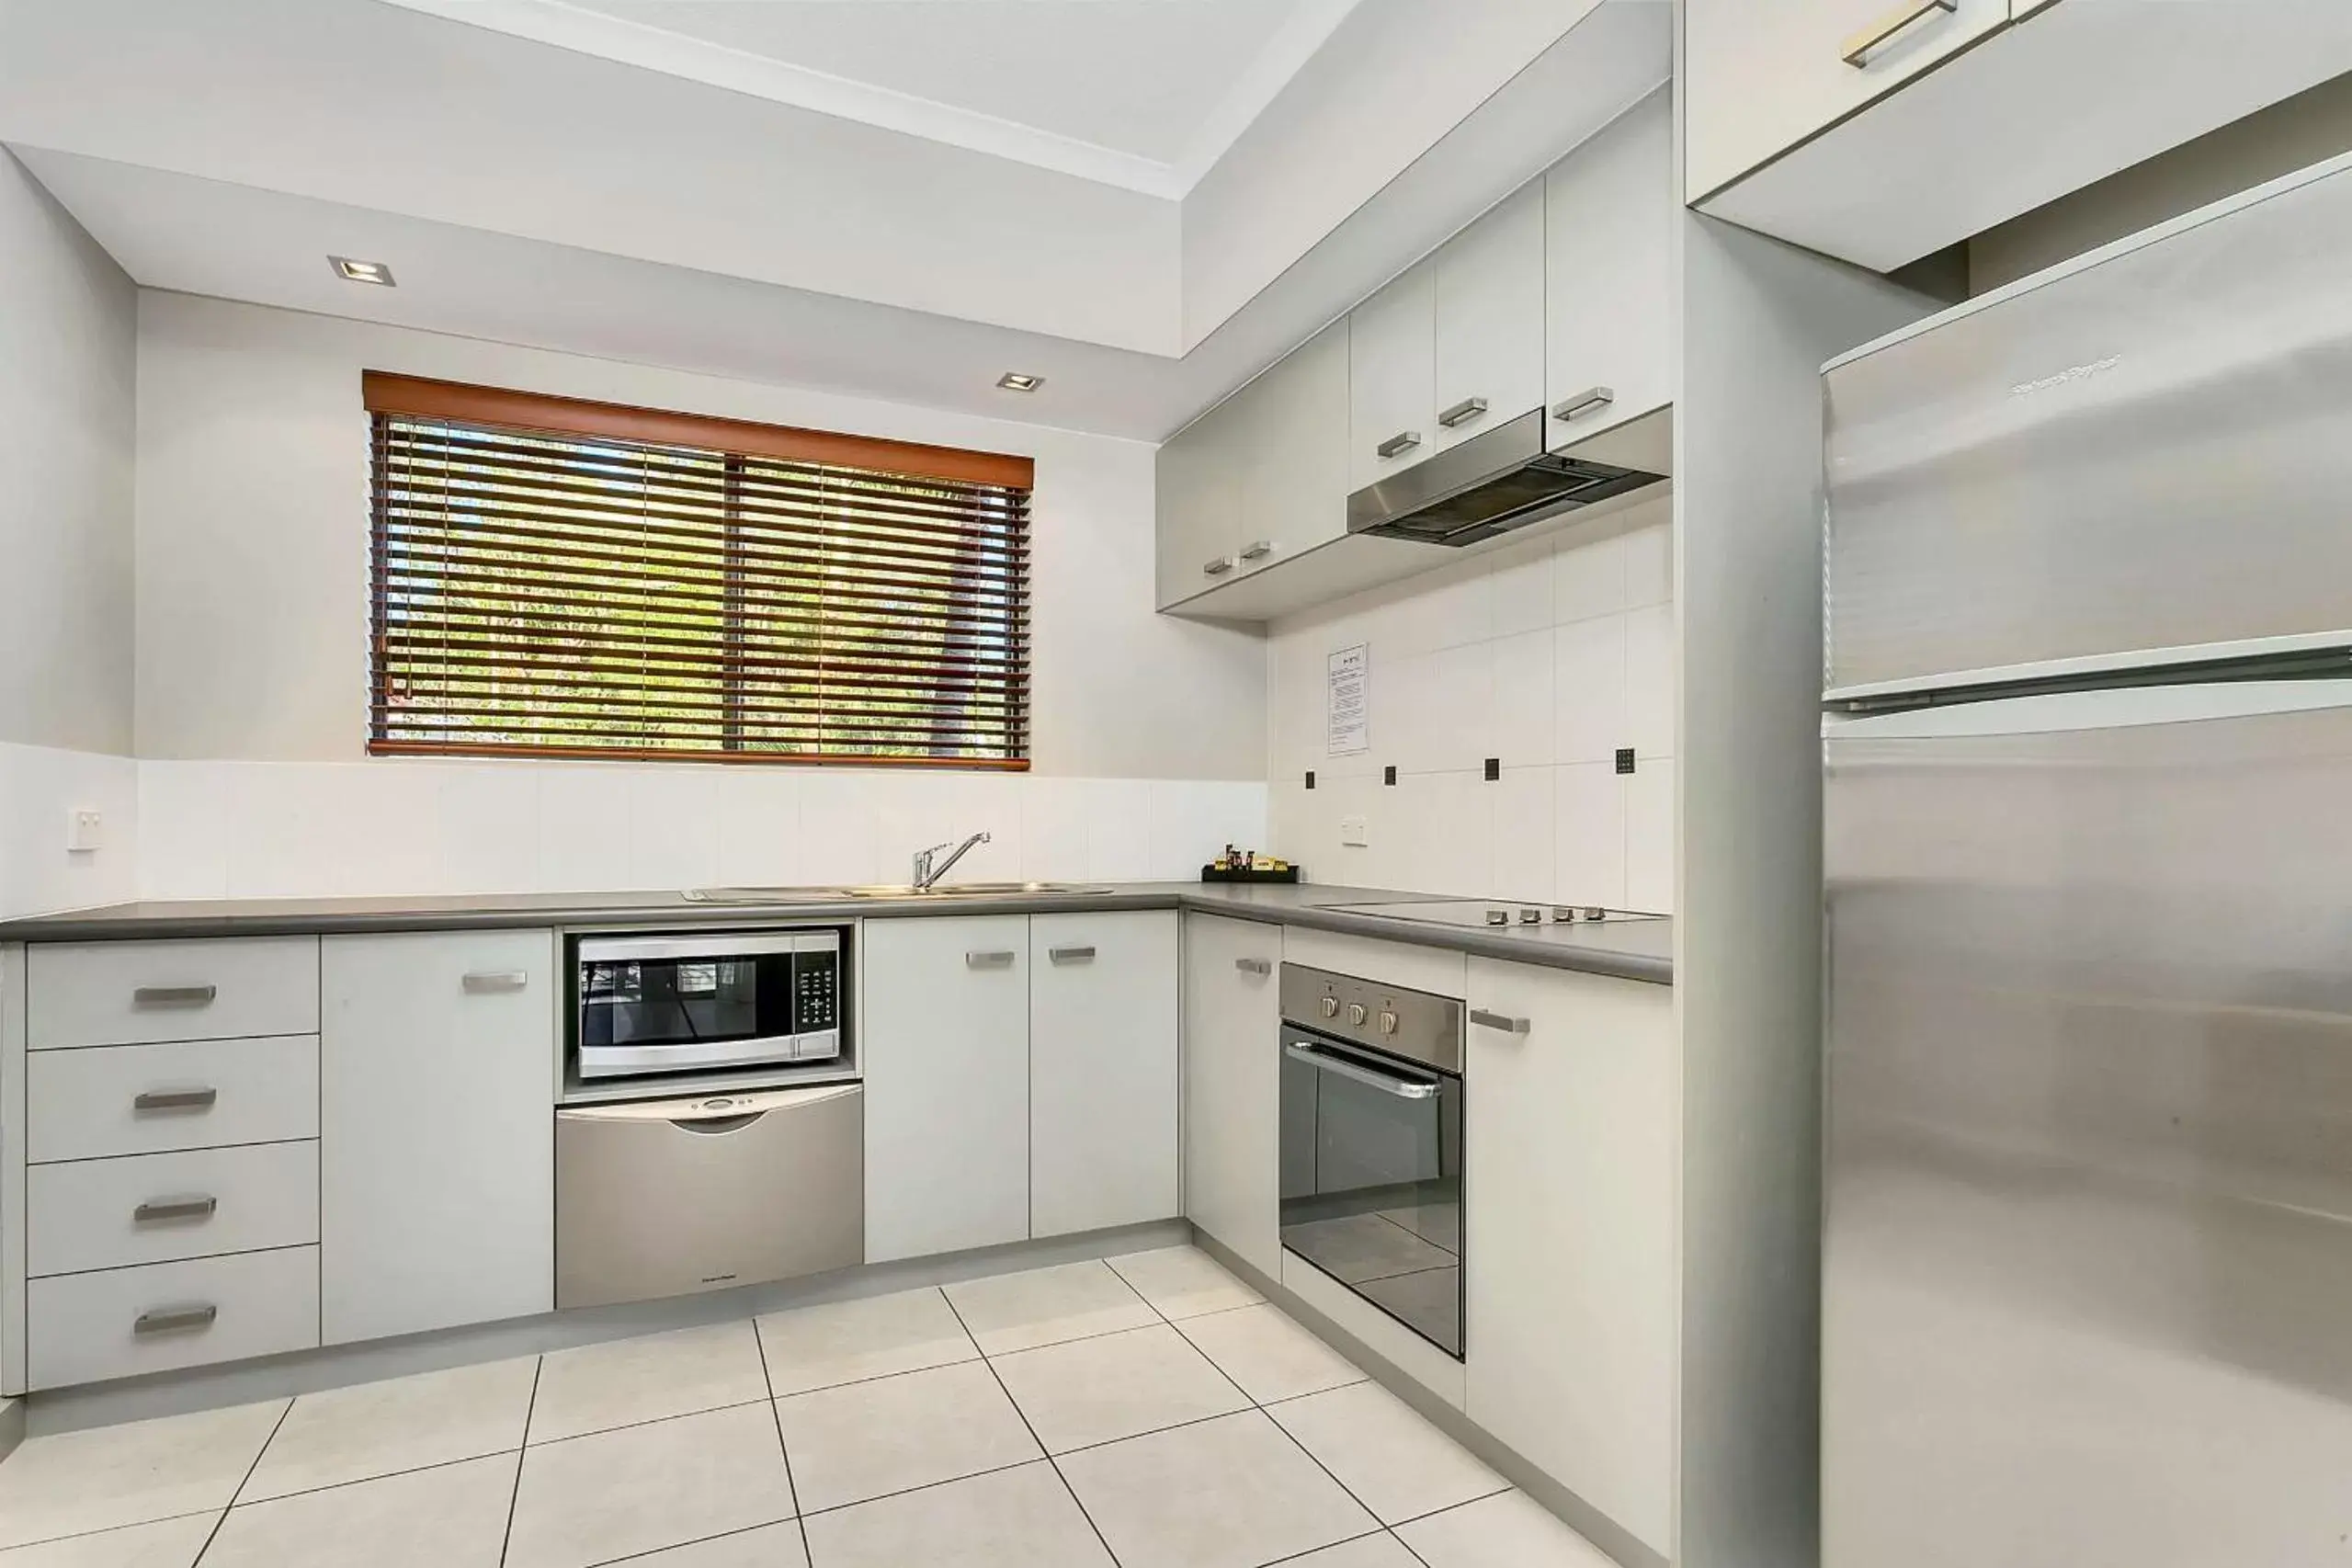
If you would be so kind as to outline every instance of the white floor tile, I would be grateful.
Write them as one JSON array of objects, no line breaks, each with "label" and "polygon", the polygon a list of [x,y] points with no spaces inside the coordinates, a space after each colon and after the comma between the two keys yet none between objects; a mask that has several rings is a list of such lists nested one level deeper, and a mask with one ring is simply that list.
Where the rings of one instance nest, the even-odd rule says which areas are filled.
[{"label": "white floor tile", "polygon": [[508,1453],[238,1506],[231,1510],[202,1560],[206,1568],[498,1568],[502,1557],[518,1455]]},{"label": "white floor tile", "polygon": [[1384,1531],[1285,1561],[1279,1568],[1422,1568],[1416,1558],[1393,1534]]},{"label": "white floor tile", "polygon": [[993,1359],[994,1369],[1049,1453],[1059,1453],[1247,1408],[1251,1401],[1175,1329],[1163,1324],[1019,1352]]},{"label": "white floor tile", "polygon": [[647,1421],[766,1400],[769,1395],[756,1333],[751,1322],[735,1322],[574,1348],[544,1356],[531,1408],[529,1441],[535,1444]]},{"label": "white floor tile", "polygon": [[756,1322],[773,1392],[779,1397],[825,1387],[976,1359],[981,1354],[939,1290],[926,1289],[879,1297],[813,1306],[761,1317]]},{"label": "white floor tile", "polygon": [[530,1402],[537,1358],[526,1358],[335,1389],[298,1398],[238,1497],[250,1502],[520,1448]]},{"label": "white floor tile", "polygon": [[1116,1568],[1096,1532],[1051,1464],[1033,1463],[872,1501],[810,1517],[805,1523],[813,1568],[914,1568],[918,1565],[960,1568]]},{"label": "white floor tile", "polygon": [[1142,1326],[1160,1321],[1149,1304],[1103,1262],[1090,1261],[956,1283],[946,1287],[947,1296],[983,1352],[991,1355]]},{"label": "white floor tile", "polygon": [[210,1536],[219,1514],[208,1512],[178,1518],[136,1525],[33,1545],[0,1550],[0,1568],[192,1568]]},{"label": "white floor tile", "polygon": [[0,1548],[225,1508],[287,1408],[283,1400],[28,1439],[0,1467]]},{"label": "white floor tile", "polygon": [[1252,1568],[1371,1531],[1376,1522],[1261,1413],[1251,1411],[1073,1453],[1057,1462],[1123,1568]]},{"label": "white floor tile", "polygon": [[1385,1523],[1394,1524],[1503,1490],[1506,1483],[1485,1465],[1384,1388],[1368,1381],[1273,1405],[1267,1412]]},{"label": "white floor tile", "polygon": [[1199,1249],[1187,1244],[1108,1258],[1108,1265],[1164,1317],[1175,1320],[1255,1303],[1263,1298]]},{"label": "white floor tile", "polygon": [[1020,1415],[985,1364],[972,1363],[920,1371],[801,1394],[776,1402],[803,1511],[810,1513],[1030,1460],[1041,1455]]},{"label": "white floor tile", "polygon": [[1248,1395],[1263,1404],[1365,1381],[1365,1373],[1270,1303],[1183,1321],[1177,1328]]},{"label": "white floor tile", "polygon": [[1429,1568],[1615,1568],[1614,1561],[1523,1494],[1514,1490],[1399,1526],[1396,1532]]},{"label": "white floor tile", "polygon": [[539,1446],[526,1450],[505,1568],[577,1568],[793,1517],[793,1498],[770,1407],[764,1403],[698,1414]]},{"label": "white floor tile", "polygon": [[721,1536],[628,1559],[627,1568],[806,1568],[807,1560],[799,1521],[789,1521]]}]

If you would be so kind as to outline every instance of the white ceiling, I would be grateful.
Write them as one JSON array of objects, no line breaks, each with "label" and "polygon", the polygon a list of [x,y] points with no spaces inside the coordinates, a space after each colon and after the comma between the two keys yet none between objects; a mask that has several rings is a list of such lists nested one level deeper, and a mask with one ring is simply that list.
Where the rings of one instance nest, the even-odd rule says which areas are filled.
[{"label": "white ceiling", "polygon": [[387,0],[407,8],[1168,199],[1180,199],[1225,152],[1355,7],[1359,0]]}]

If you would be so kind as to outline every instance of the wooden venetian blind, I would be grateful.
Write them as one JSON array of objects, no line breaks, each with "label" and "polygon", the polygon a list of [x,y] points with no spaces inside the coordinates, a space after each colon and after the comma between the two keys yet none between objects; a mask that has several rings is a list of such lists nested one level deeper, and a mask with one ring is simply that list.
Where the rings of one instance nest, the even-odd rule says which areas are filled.
[{"label": "wooden venetian blind", "polygon": [[372,752],[1026,768],[1028,755],[1028,509],[1032,473],[1029,460],[561,399],[368,372],[362,387],[372,426]]}]

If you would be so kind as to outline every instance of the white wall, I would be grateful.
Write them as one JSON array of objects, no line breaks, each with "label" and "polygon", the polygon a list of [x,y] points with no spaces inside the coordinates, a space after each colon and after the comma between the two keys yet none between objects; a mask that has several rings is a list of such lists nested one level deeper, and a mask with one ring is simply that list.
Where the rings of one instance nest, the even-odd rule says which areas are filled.
[{"label": "white wall", "polygon": [[[1675,892],[1676,648],[1670,503],[1662,499],[1578,528],[1480,556],[1276,623],[1269,641],[1269,756],[1273,846],[1317,881],[1479,896],[1672,911]],[[1329,653],[1366,642],[1371,669],[1370,751],[1335,757],[1326,753],[1325,693]],[[1341,818],[1366,816],[1369,846],[1342,846]],[[1613,756],[1622,746],[1636,752],[1636,772],[1618,775]],[[1500,758],[1500,779],[1483,779],[1485,758]],[[1381,782],[1389,765],[1399,769],[1395,786]]]},{"label": "white wall", "polygon": [[[987,828],[999,841],[966,863],[974,876],[1184,875],[1228,839],[1264,836],[1264,656],[1256,637],[1153,614],[1153,448],[1139,443],[153,291],[139,302],[137,718],[148,893],[162,896],[657,887],[720,882],[903,880],[907,853],[936,839]],[[1033,455],[1033,774],[1022,777],[524,762],[447,767],[367,756],[367,430],[358,378],[366,368]]]},{"label": "white wall", "polygon": [[[131,613],[134,288],[119,268],[4,149],[0,149],[0,916],[103,901],[128,893],[133,862],[130,751],[133,735]],[[97,853],[69,855],[64,846],[67,812],[75,805],[107,810],[110,842]]]}]

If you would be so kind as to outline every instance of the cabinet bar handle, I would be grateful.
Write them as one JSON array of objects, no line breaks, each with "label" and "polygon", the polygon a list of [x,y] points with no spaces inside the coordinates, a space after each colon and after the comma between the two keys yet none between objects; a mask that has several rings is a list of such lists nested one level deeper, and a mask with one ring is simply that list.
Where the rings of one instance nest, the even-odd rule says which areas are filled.
[{"label": "cabinet bar handle", "polygon": [[1376,449],[1378,455],[1383,459],[1392,458],[1421,444],[1422,437],[1418,432],[1407,430],[1401,432],[1381,442]]},{"label": "cabinet bar handle", "polygon": [[1451,428],[1478,417],[1488,412],[1488,401],[1481,397],[1471,397],[1459,402],[1438,414],[1437,420],[1442,426]]},{"label": "cabinet bar handle", "polygon": [[967,967],[974,970],[1011,968],[1015,960],[1016,954],[1010,949],[966,951],[965,960]]},{"label": "cabinet bar handle", "polygon": [[1531,1019],[1525,1017],[1514,1017],[1481,1009],[1471,1009],[1468,1014],[1470,1023],[1479,1027],[1517,1035],[1526,1035],[1531,1032]]},{"label": "cabinet bar handle", "polygon": [[1096,955],[1096,946],[1086,946],[1057,947],[1048,949],[1050,960],[1055,964],[1093,961]]},{"label": "cabinet bar handle", "polygon": [[1273,552],[1274,546],[1272,540],[1257,540],[1245,545],[1240,552],[1240,559],[1244,561],[1256,561]]},{"label": "cabinet bar handle", "polygon": [[1257,958],[1240,958],[1235,960],[1235,968],[1240,971],[1263,977],[1270,974],[1273,969],[1270,960]]},{"label": "cabinet bar handle", "polygon": [[1551,412],[1553,417],[1563,422],[1574,419],[1586,413],[1613,403],[1616,395],[1612,388],[1596,385],[1571,396],[1553,405]]},{"label": "cabinet bar handle", "polygon": [[1234,570],[1237,564],[1236,558],[1230,556],[1222,556],[1205,562],[1202,568],[1204,574],[1211,576],[1221,575]]},{"label": "cabinet bar handle", "polygon": [[197,1196],[187,1198],[158,1199],[140,1203],[133,1210],[134,1223],[142,1223],[209,1219],[217,1211],[218,1199],[212,1196]]},{"label": "cabinet bar handle", "polygon": [[134,1335],[148,1335],[203,1329],[210,1326],[217,1318],[219,1310],[216,1304],[205,1303],[151,1310],[140,1314],[133,1324]]},{"label": "cabinet bar handle", "polygon": [[185,1110],[197,1111],[210,1109],[218,1100],[218,1089],[207,1086],[187,1089],[148,1091],[135,1095],[132,1104],[133,1113]]},{"label": "cabinet bar handle", "polygon": [[519,991],[527,988],[528,982],[528,971],[512,971],[467,972],[461,982],[464,992],[472,994],[490,994]]},{"label": "cabinet bar handle", "polygon": [[134,989],[132,999],[135,1007],[154,1007],[203,1006],[210,1004],[217,997],[217,987],[212,983],[194,985],[163,986],[144,986]]},{"label": "cabinet bar handle", "polygon": [[1846,39],[1841,57],[1844,62],[1858,69],[1867,69],[1870,52],[1914,24],[1938,11],[1949,14],[1956,11],[1958,0],[1913,0]]}]

